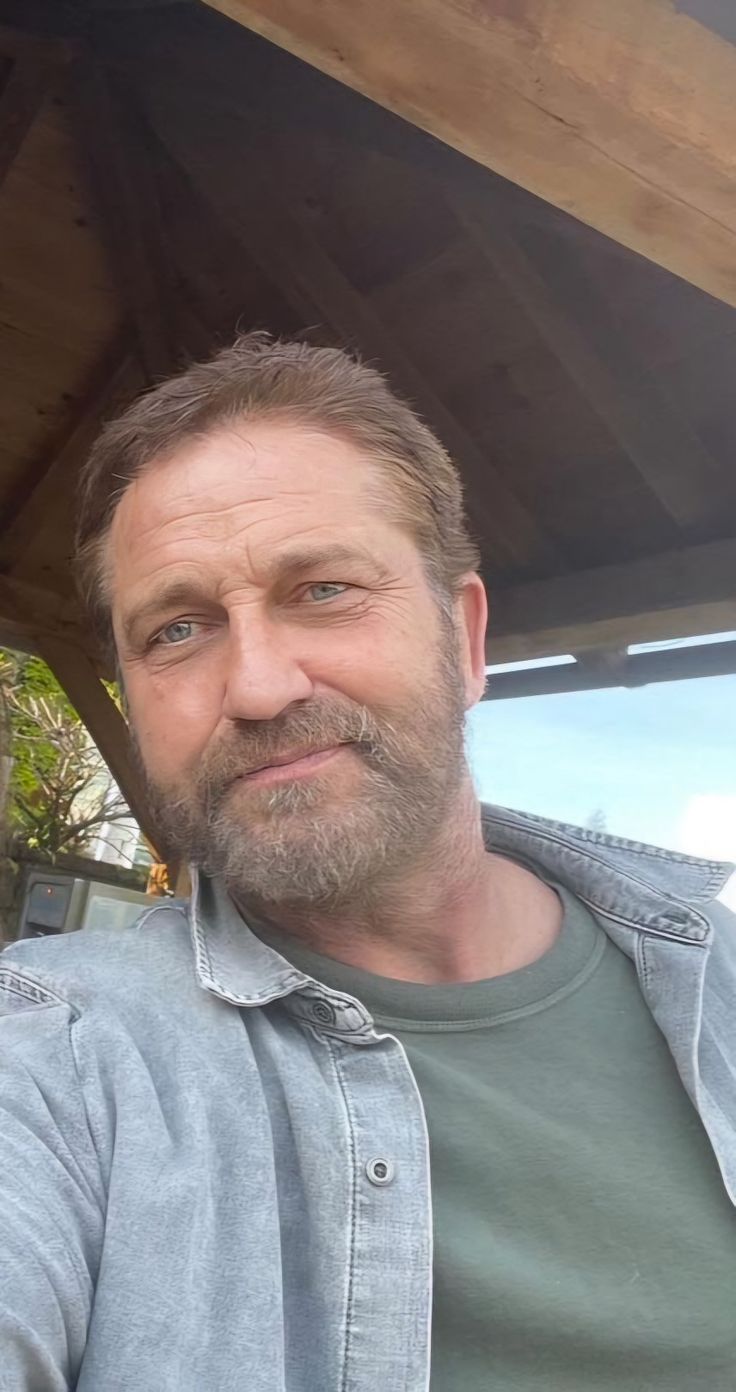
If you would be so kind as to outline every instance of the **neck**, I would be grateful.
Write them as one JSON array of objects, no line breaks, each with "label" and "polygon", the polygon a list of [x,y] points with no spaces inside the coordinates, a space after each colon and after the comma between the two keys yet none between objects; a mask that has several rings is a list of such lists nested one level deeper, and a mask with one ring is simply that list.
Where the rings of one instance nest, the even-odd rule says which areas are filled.
[{"label": "neck", "polygon": [[304,907],[263,905],[241,900],[246,919],[249,911],[313,951],[360,969],[389,978],[427,984],[482,980],[517,970],[542,956],[553,945],[561,926],[561,908],[558,896],[529,871],[485,850],[479,805],[470,784],[462,790],[458,806],[416,862],[405,868],[402,876],[380,886],[368,902],[342,906],[333,913],[319,913]]}]

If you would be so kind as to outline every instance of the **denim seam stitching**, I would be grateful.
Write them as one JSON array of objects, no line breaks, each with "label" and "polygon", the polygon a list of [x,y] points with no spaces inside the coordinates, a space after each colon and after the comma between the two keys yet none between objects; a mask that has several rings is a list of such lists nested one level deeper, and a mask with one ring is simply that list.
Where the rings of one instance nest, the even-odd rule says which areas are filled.
[{"label": "denim seam stitching", "polygon": [[687,933],[660,929],[650,924],[638,923],[603,907],[579,893],[579,900],[595,913],[603,918],[620,925],[630,931],[634,931],[639,936],[646,934],[681,945],[685,943],[703,949],[707,949],[707,932],[710,927],[709,921],[703,916],[703,921],[706,927],[706,932],[696,938]]},{"label": "denim seam stitching", "polygon": [[0,988],[23,999],[40,1005],[48,1004],[69,1006],[69,1002],[59,995],[22,974],[3,969],[0,973]]},{"label": "denim seam stitching", "polygon": [[[616,877],[645,890],[668,902],[683,906],[697,917],[703,917],[688,901],[650,884],[632,873],[615,866],[599,855],[595,855],[585,844],[581,846],[570,839],[545,829],[542,824],[535,829],[535,835],[542,840],[586,858]],[[509,819],[495,817],[490,825],[492,831],[494,823],[513,831],[519,830],[517,824]],[[719,868],[717,862],[704,862],[713,873]],[[661,853],[662,858],[667,859],[672,854],[663,849]],[[702,866],[703,862],[695,859],[691,862],[696,866]],[[636,848],[636,853],[645,856],[649,853],[644,850],[640,851]],[[598,847],[605,850],[606,842],[600,842]],[[624,848],[633,844],[624,842]]]},{"label": "denim seam stitching", "polygon": [[[716,873],[722,871],[725,863],[707,858],[671,851],[666,848],[653,846],[628,838],[603,834],[567,823],[554,821],[550,824],[548,819],[526,813],[521,820],[521,830],[527,822],[534,826],[535,833],[561,841],[573,849],[577,849],[576,842],[582,842],[584,846],[591,845],[604,849],[608,846],[634,852],[637,856],[655,861],[662,859],[684,864],[696,869],[706,868]],[[484,819],[491,827],[496,823],[519,830],[519,823],[513,819],[494,812],[488,814]],[[569,833],[570,837],[553,835],[556,831]]]},{"label": "denim seam stitching", "polygon": [[[97,1161],[100,1173],[103,1190],[107,1198],[107,1187],[105,1183],[102,1157],[103,1145],[101,1137],[97,1135],[88,1104],[85,1086],[85,1079],[88,1075],[81,1058],[78,1046],[80,1041],[75,1033],[75,1025],[81,1025],[81,1019],[72,1022],[69,1033],[70,1045],[75,1071],[79,1085],[82,1105],[90,1139]],[[106,1220],[106,1211],[98,1205],[103,1224]]]},{"label": "denim seam stitching", "polygon": [[651,991],[652,975],[647,950],[648,945],[646,939],[642,937],[637,942],[637,954],[641,971],[641,976],[643,985],[647,991]]},{"label": "denim seam stitching", "polygon": [[206,987],[213,989],[229,1002],[241,1006],[256,1006],[268,1004],[280,998],[304,984],[304,974],[293,970],[280,984],[276,993],[267,988],[254,995],[244,996],[230,991],[215,974],[211,955],[204,930],[197,916],[192,912],[189,918],[189,923],[195,939],[195,964],[201,981]]},{"label": "denim seam stitching", "polygon": [[348,1124],[352,1176],[351,1193],[351,1229],[348,1284],[345,1313],[345,1360],[340,1392],[348,1392],[352,1346],[352,1321],[353,1311],[358,1194],[357,1167],[357,1157],[355,1135],[355,1121],[339,1061],[333,1044],[328,1038],[326,1041],[336,1078],[342,1097]]},{"label": "denim seam stitching", "polygon": [[131,925],[137,932],[147,924],[149,919],[155,915],[162,912],[170,912],[173,906],[168,903],[156,904],[152,907],[143,911],[142,915]]}]

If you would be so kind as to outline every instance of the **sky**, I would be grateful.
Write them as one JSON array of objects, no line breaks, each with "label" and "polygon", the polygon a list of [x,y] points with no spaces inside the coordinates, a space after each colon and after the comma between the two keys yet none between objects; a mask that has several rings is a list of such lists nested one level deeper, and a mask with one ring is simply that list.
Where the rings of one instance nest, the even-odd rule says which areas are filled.
[{"label": "sky", "polygon": [[[482,799],[578,824],[586,824],[594,814],[604,813],[607,831],[668,848],[736,862],[736,740],[733,733],[736,710],[736,675],[663,683],[628,690],[624,688],[482,702],[468,717],[467,748],[476,786]],[[736,878],[723,896],[736,909]]]}]

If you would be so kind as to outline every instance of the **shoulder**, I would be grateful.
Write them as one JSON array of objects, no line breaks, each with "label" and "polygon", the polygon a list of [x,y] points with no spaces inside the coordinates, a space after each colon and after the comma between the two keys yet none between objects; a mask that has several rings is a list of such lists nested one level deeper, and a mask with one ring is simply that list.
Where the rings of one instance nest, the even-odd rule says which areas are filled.
[{"label": "shoulder", "polygon": [[56,1005],[66,1005],[74,1017],[103,1001],[110,1007],[137,1002],[172,991],[194,976],[186,910],[183,902],[167,900],[149,909],[129,928],[109,930],[99,927],[61,935],[25,940],[10,945],[0,955],[0,1016]]},{"label": "shoulder", "polygon": [[127,928],[97,928],[16,943],[0,954],[0,1114],[23,1107],[26,1095],[51,1099],[51,1111],[61,1110],[76,1134],[89,1127],[99,1155],[109,1157],[114,1132],[113,1111],[124,1103],[132,1115],[142,1108],[151,1072],[160,1068],[162,1060],[200,1048],[208,1026],[207,994],[198,986],[190,943],[187,918],[182,905],[165,901]]},{"label": "shoulder", "polygon": [[677,852],[661,847],[511,809],[482,804],[481,810],[486,833],[487,848],[523,854],[532,862],[564,877],[567,870],[574,881],[569,887],[582,890],[612,876],[628,887],[629,897],[635,902],[637,886],[657,895],[681,900],[707,912],[725,887],[734,870],[733,864]]},{"label": "shoulder", "polygon": [[[0,1151],[8,1136],[17,1156],[28,1156],[28,1164],[47,1165],[46,1157],[60,1157],[65,1169],[73,1156],[74,1171],[83,1170],[87,1185],[101,1206],[121,1115],[140,1116],[151,1099],[146,1091],[152,1068],[180,1043],[181,1022],[194,1014],[186,998],[187,989],[198,1000],[186,916],[181,905],[163,901],[128,928],[97,928],[18,942],[0,954]],[[184,992],[184,1010],[165,1008],[176,991],[177,1007]]]}]

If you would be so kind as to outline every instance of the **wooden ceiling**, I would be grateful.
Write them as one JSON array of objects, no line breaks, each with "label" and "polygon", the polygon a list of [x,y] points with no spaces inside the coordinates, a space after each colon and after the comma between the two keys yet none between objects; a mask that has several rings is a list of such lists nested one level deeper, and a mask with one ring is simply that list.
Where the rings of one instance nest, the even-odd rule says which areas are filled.
[{"label": "wooden ceiling", "polygon": [[730,0],[474,0],[322,0],[206,0],[213,6],[501,175],[726,301],[736,305],[736,12]]},{"label": "wooden ceiling", "polygon": [[[594,173],[581,154],[597,112],[585,110],[580,70],[564,89],[543,71],[549,120],[571,120],[577,91],[578,140],[528,171],[536,127],[524,126],[521,153],[513,129],[499,148],[492,112],[514,111],[526,72],[510,31],[492,49],[496,65],[483,132],[462,89],[461,59],[475,28],[541,14],[539,0],[521,6],[411,0],[416,25],[411,62],[394,26],[400,7],[370,2],[373,19],[357,44],[358,0],[315,5],[230,0],[225,9],[311,59],[310,64],[200,3],[0,0],[0,633],[12,641],[80,655],[77,670],[94,670],[68,567],[74,514],[74,478],[101,420],[143,386],[253,326],[354,346],[384,370],[436,430],[461,466],[472,527],[492,594],[489,661],[574,652],[578,686],[672,676],[672,670],[637,674],[626,646],[651,640],[736,628],[736,235],[729,240],[709,227],[736,222],[720,127],[727,40],[704,29],[690,40],[696,76],[712,61],[712,100],[685,122],[682,83],[665,103],[654,49],[626,85],[626,122],[613,126],[613,85],[608,87],[598,202],[585,203]],[[658,150],[662,172],[656,208],[639,200],[635,229],[624,227],[625,191],[619,187],[618,218],[607,185],[628,131],[639,160],[635,178],[652,177]],[[572,0],[542,6],[548,19],[558,10],[567,26],[547,31],[598,82],[603,55],[593,26],[571,29]],[[443,13],[462,9],[463,45],[438,50]],[[351,21],[343,61],[322,22]],[[725,644],[702,655],[700,670],[727,670]],[[382,105],[318,70],[311,62],[370,92]],[[532,64],[547,63],[539,38],[526,46]],[[630,59],[634,10],[647,0],[626,0]],[[646,68],[660,104],[646,113]],[[663,24],[670,0],[651,0]],[[530,192],[574,208],[584,222]]]}]

